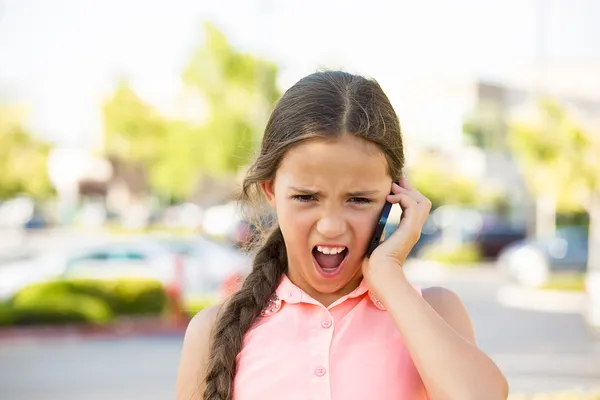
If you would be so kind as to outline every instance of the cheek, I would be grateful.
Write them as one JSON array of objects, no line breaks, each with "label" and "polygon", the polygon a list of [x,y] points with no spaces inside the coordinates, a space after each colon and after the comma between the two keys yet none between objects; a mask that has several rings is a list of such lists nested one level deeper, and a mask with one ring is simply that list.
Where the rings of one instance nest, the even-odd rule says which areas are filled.
[{"label": "cheek", "polygon": [[307,240],[308,234],[314,221],[314,211],[301,207],[289,200],[278,202],[277,217],[279,225],[286,238],[296,242],[302,240]]},{"label": "cheek", "polygon": [[362,210],[351,213],[348,217],[354,233],[356,239],[360,242],[366,242],[371,239],[370,237],[373,230],[374,229],[379,217],[379,212],[375,210]]}]

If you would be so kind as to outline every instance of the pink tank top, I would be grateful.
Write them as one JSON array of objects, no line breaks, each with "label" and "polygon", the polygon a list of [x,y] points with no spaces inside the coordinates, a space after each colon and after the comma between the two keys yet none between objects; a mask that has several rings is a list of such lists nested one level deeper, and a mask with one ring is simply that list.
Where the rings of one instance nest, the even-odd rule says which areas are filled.
[{"label": "pink tank top", "polygon": [[284,275],[276,292],[253,327],[245,336],[242,349],[237,358],[238,365],[234,383],[234,400],[308,400],[361,400],[368,399],[387,400],[427,400],[428,396],[418,373],[394,323],[382,304],[370,294],[364,282],[355,290],[326,308],[297,287]]}]

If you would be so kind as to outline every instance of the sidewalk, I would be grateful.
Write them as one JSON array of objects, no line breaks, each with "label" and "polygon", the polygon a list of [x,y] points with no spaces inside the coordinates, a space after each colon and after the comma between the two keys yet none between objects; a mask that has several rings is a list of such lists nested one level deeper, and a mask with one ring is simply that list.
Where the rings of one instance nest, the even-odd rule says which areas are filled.
[{"label": "sidewalk", "polygon": [[106,339],[141,336],[184,335],[189,320],[184,319],[178,320],[162,318],[125,318],[112,323],[100,325],[80,324],[58,325],[34,326],[0,327],[0,343],[8,343],[18,341],[36,341],[50,339],[84,339],[101,338]]},{"label": "sidewalk", "polygon": [[405,270],[409,279],[427,284],[444,286],[444,284],[455,280],[468,279],[472,278],[476,280],[485,278],[490,279],[498,279],[500,287],[496,294],[496,299],[501,306],[544,312],[567,313],[584,313],[586,294],[581,292],[539,289],[523,287],[505,280],[504,276],[496,268],[493,264],[485,263],[478,266],[445,266],[439,263],[410,258],[405,265]]}]

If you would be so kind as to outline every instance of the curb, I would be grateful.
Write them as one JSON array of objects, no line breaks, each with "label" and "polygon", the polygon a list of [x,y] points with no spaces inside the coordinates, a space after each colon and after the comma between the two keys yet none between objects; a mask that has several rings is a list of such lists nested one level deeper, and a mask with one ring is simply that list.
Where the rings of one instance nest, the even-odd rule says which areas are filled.
[{"label": "curb", "polygon": [[561,313],[582,313],[585,306],[585,293],[548,290],[540,290],[523,288],[517,285],[508,285],[501,288],[497,294],[497,299],[500,304],[506,307],[517,308],[537,311]]},{"label": "curb", "polygon": [[187,319],[176,320],[154,319],[128,319],[104,325],[81,324],[61,325],[54,326],[50,325],[26,327],[27,326],[0,328],[0,343],[11,343],[25,341],[37,341],[63,339],[112,339],[134,337],[176,335],[183,335],[187,327],[189,320]]},{"label": "curb", "polygon": [[498,271],[494,264],[489,262],[482,262],[474,264],[459,264],[449,265],[434,261],[413,258],[407,260],[404,266],[404,270],[408,278],[411,279],[431,283],[441,283],[456,279],[469,278],[473,276],[481,277],[483,275],[494,276],[498,276]]},{"label": "curb", "polygon": [[415,280],[425,282],[441,282],[445,280],[448,275],[448,270],[439,264],[433,262],[416,259],[410,259],[405,262],[405,264],[403,268],[407,277],[411,280]]}]

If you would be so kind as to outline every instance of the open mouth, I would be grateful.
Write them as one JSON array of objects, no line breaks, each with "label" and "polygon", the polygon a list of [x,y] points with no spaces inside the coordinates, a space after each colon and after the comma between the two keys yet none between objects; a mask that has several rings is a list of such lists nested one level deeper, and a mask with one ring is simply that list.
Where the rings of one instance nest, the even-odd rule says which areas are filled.
[{"label": "open mouth", "polygon": [[341,246],[315,246],[312,251],[314,265],[320,273],[328,277],[337,276],[341,271],[348,254],[348,250],[347,247]]}]

